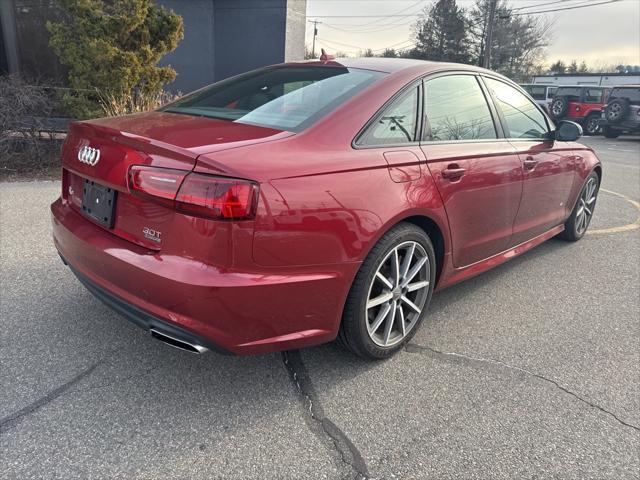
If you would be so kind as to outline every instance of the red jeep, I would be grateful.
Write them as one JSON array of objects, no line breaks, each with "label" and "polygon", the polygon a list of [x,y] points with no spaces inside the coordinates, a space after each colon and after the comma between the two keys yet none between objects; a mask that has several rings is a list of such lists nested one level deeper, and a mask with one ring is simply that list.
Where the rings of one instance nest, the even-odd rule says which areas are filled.
[{"label": "red jeep", "polygon": [[602,110],[606,102],[610,88],[594,86],[560,86],[556,92],[549,110],[552,117],[555,121],[564,120],[569,120],[580,124],[583,128],[586,135],[595,135],[600,133],[600,129],[599,122]]}]

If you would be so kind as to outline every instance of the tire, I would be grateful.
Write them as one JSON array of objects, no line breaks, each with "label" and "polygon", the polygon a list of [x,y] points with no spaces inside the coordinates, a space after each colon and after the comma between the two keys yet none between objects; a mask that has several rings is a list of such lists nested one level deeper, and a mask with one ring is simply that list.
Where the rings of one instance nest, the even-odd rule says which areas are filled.
[{"label": "tire", "polygon": [[[412,338],[425,316],[434,289],[436,266],[434,248],[428,235],[414,224],[402,222],[384,234],[368,255],[358,271],[346,301],[342,320],[338,335],[338,341],[346,348],[357,355],[369,359],[381,359],[389,357],[399,350]],[[411,262],[405,263],[411,252]],[[396,264],[398,274],[393,274]],[[415,290],[409,291],[412,286]]]},{"label": "tire", "polygon": [[551,115],[554,119],[558,119],[563,117],[567,114],[569,106],[569,99],[564,96],[554,98],[551,104],[550,109]]},{"label": "tire", "polygon": [[629,100],[625,98],[617,98],[608,103],[605,112],[605,117],[608,122],[613,124],[622,122],[629,114],[630,108]]},{"label": "tire", "polygon": [[599,190],[599,178],[596,172],[591,172],[585,182],[571,214],[564,225],[566,229],[558,236],[564,240],[575,242],[583,237],[587,230],[593,215],[597,201],[597,197]]},{"label": "tire", "polygon": [[609,126],[605,126],[603,132],[605,138],[610,138],[610,139],[619,137],[621,133],[620,130],[612,128]]},{"label": "tire", "polygon": [[599,124],[600,115],[596,113],[592,113],[587,116],[584,122],[584,133],[589,136],[593,136],[599,134],[601,130]]}]

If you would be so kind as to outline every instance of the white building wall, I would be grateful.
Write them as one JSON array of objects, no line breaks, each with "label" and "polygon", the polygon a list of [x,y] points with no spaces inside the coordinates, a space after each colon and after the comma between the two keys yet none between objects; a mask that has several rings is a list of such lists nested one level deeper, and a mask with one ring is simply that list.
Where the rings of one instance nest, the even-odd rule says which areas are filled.
[{"label": "white building wall", "polygon": [[557,85],[569,86],[572,85],[585,85],[610,86],[636,84],[640,84],[640,74],[590,74],[585,75],[556,75],[558,76],[546,75],[534,76],[532,84]]}]

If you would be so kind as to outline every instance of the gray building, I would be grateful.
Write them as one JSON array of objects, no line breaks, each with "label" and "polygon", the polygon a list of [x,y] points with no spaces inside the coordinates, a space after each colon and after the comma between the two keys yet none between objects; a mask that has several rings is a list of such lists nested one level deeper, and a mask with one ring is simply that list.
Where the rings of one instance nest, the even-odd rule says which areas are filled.
[{"label": "gray building", "polygon": [[[175,51],[162,58],[161,65],[170,65],[177,71],[177,79],[168,87],[174,91],[187,92],[221,79],[265,65],[287,61],[301,60],[304,56],[304,41],[306,18],[306,0],[156,0],[160,4],[171,9],[183,17],[185,36]],[[54,83],[65,84],[65,71],[48,46],[48,34],[45,28],[45,22],[60,15],[55,0],[0,0],[0,73],[20,72],[29,77],[50,80]]]}]

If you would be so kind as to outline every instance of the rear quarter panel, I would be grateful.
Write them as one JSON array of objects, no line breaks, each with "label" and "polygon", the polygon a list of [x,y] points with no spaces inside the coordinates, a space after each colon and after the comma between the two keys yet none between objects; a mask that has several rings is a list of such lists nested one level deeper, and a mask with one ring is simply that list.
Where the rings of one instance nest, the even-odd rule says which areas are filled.
[{"label": "rear quarter panel", "polygon": [[427,216],[439,225],[448,245],[448,231],[442,202],[431,177],[424,174],[414,181],[398,183],[392,180],[387,164],[379,160],[380,156],[366,150],[353,150],[344,152],[343,169],[318,174],[276,179],[262,184],[254,234],[253,257],[258,265],[273,266],[328,264],[346,262],[361,262],[380,237],[390,228],[404,218],[416,215]]}]

